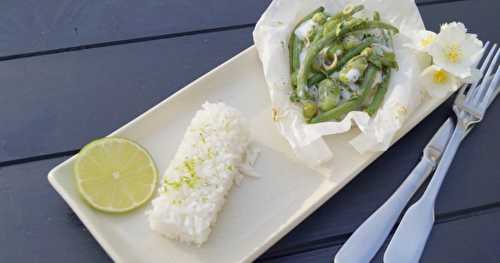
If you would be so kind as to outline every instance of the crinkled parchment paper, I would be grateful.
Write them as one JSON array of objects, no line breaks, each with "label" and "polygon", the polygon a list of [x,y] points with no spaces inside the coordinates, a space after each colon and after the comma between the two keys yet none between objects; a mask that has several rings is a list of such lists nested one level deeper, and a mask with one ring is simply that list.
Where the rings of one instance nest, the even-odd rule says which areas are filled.
[{"label": "crinkled parchment paper", "polygon": [[[329,147],[322,138],[322,136],[347,132],[351,129],[353,121],[362,132],[349,143],[360,153],[372,151],[383,151],[388,148],[396,132],[401,128],[403,123],[420,102],[422,92],[416,82],[421,69],[418,63],[417,54],[409,47],[417,31],[424,29],[423,21],[413,0],[274,0],[259,20],[253,33],[254,40],[262,63],[271,98],[273,111],[272,116],[282,134],[288,141],[297,155],[301,159],[312,168],[318,168],[333,157]],[[340,122],[328,122],[310,125],[304,122],[302,115],[301,108],[290,101],[289,96],[291,91],[288,49],[288,40],[292,30],[301,18],[320,6],[324,6],[327,12],[333,14],[341,10],[348,4],[352,5],[361,4],[365,5],[364,15],[371,16],[373,11],[379,11],[383,20],[391,23],[400,29],[400,33],[394,37],[394,48],[400,69],[393,73],[388,91],[382,106],[373,118],[361,111],[351,112]],[[329,173],[330,169],[316,169]]]}]

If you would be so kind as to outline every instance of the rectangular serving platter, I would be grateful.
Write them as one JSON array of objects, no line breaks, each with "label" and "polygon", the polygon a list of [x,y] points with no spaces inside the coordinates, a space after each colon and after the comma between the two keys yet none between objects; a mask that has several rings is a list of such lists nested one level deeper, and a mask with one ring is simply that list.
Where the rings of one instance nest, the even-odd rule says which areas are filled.
[{"label": "rectangular serving platter", "polygon": [[[255,167],[261,178],[245,178],[240,186],[233,187],[208,241],[200,247],[191,246],[166,239],[151,231],[145,214],[149,205],[127,214],[115,215],[99,212],[86,205],[76,189],[73,172],[74,156],[50,171],[48,178],[51,184],[73,210],[112,259],[117,262],[249,262],[254,260],[342,188],[382,153],[358,154],[348,142],[358,133],[355,129],[345,134],[330,136],[326,138],[334,153],[335,173],[328,176],[322,176],[302,165],[296,158],[285,140],[280,135],[271,120],[271,108],[266,84],[256,49],[252,46],[187,86],[110,135],[132,139],[143,146],[151,153],[161,174],[166,168],[174,154],[191,119],[205,101],[226,103],[239,109],[249,119],[254,142],[262,152]],[[444,99],[426,99],[406,122],[396,138],[400,138],[443,102]]]}]

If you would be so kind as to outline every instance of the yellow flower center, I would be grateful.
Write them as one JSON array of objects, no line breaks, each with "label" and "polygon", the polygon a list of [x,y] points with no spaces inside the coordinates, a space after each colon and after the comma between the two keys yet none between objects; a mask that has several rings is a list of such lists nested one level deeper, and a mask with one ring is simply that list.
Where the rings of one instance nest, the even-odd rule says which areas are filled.
[{"label": "yellow flower center", "polygon": [[460,60],[462,56],[462,53],[460,48],[458,44],[449,44],[445,49],[445,55],[448,60],[452,63],[458,63]]},{"label": "yellow flower center", "polygon": [[435,38],[431,35],[430,35],[426,37],[425,37],[420,41],[420,45],[425,48],[426,47],[433,43],[434,39]]},{"label": "yellow flower center", "polygon": [[447,82],[448,80],[448,73],[442,69],[435,71],[433,75],[433,82],[437,84],[443,84]]}]

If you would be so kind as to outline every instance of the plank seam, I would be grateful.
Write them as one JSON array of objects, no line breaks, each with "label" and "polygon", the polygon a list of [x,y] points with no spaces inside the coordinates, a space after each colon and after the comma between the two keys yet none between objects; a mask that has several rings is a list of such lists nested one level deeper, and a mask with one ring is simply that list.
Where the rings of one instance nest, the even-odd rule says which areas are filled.
[{"label": "plank seam", "polygon": [[97,48],[129,44],[152,41],[157,40],[174,38],[194,35],[211,33],[218,32],[235,30],[242,29],[255,26],[255,23],[251,23],[249,24],[233,25],[231,26],[219,27],[208,29],[196,30],[183,32],[163,34],[159,35],[150,36],[121,40],[112,41],[96,43],[92,44],[87,44],[63,48],[32,52],[17,54],[12,55],[0,56],[0,61],[6,61],[31,57],[55,54],[78,51]]},{"label": "plank seam", "polygon": [[416,5],[419,6],[424,6],[437,4],[450,3],[466,1],[471,1],[469,0],[436,0],[434,1],[424,2]]},{"label": "plank seam", "polygon": [[[89,44],[68,47],[41,51],[37,51],[10,55],[0,56],[0,61],[6,61],[31,57],[79,51],[83,50],[113,46],[152,41],[157,40],[174,38],[193,35],[210,33],[228,31],[254,27],[256,23],[249,23],[245,24],[235,25],[196,30],[164,34],[158,35],[141,37],[122,40],[111,41]],[[421,3],[417,3],[417,6],[425,6],[437,4],[450,3],[466,1],[471,1],[469,0],[437,0]]]},{"label": "plank seam", "polygon": [[0,162],[0,168],[4,168],[3,167],[15,165],[44,160],[59,158],[63,157],[70,156],[77,154],[79,151],[79,149],[75,150],[71,150],[62,152],[60,152],[49,154],[40,155],[24,158],[11,160]]}]

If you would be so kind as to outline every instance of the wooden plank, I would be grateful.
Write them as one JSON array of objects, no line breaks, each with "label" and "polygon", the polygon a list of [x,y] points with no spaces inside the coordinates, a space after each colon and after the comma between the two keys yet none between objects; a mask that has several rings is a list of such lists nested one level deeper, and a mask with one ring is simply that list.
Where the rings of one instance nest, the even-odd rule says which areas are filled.
[{"label": "wooden plank", "polygon": [[91,44],[99,42],[108,42],[120,40],[211,29],[215,28],[254,23],[269,4],[271,0],[247,1],[240,1],[236,2],[229,0],[200,0],[178,1],[155,0],[135,1],[102,1],[98,0],[86,1],[58,0],[39,1],[33,0],[23,1],[7,0],[0,3],[2,14],[0,18],[0,56]]},{"label": "wooden plank", "polygon": [[[94,0],[90,1],[50,0],[42,1],[30,0],[24,1],[6,0],[0,2],[0,9],[3,13],[0,17],[0,57],[17,54],[56,49],[99,43],[180,33],[188,31],[200,31],[255,23],[272,0],[245,1],[219,0],[200,0],[178,1],[156,0],[132,1],[106,1]],[[417,0],[418,3],[431,2],[436,0]]]},{"label": "wooden plank", "polygon": [[[497,224],[500,220],[500,209],[494,212],[435,225],[420,261],[425,263],[458,262],[468,262],[497,263],[500,256],[500,229]],[[333,258],[342,245],[336,245],[319,249],[272,259],[260,259],[255,262],[277,263],[328,262],[332,262]],[[375,263],[383,263],[383,252],[385,251],[388,241],[371,262]]]},{"label": "wooden plank", "polygon": [[[65,262],[69,257],[74,262],[112,262],[70,209],[51,187],[46,179],[46,175],[51,168],[66,158],[58,158],[0,168],[0,228],[3,232],[0,236],[0,262]],[[498,225],[500,218],[500,209],[496,208],[476,213],[471,213],[462,217],[455,217],[453,221],[448,221],[437,224],[432,233],[425,253],[422,262],[495,262],[500,256],[500,229]],[[292,255],[265,260],[257,260],[261,262],[329,262],[340,246],[339,244]],[[380,252],[375,262],[381,262]]]},{"label": "wooden plank", "polygon": [[0,169],[0,262],[68,262],[68,258],[72,262],[112,262],[106,254],[67,205],[48,183],[46,175],[52,167],[63,161],[63,158],[29,163],[17,166],[4,167]]},{"label": "wooden plank", "polygon": [[[208,34],[95,49],[15,60],[0,63],[0,78],[2,82],[0,121],[3,125],[0,131],[0,160],[9,160],[75,149],[91,139],[108,133],[163,99],[185,84],[238,52],[251,43],[250,28]],[[442,107],[363,173],[341,192],[278,244],[271,253],[278,254],[304,244],[328,239],[351,232],[388,197],[416,163],[420,155],[419,151],[450,112],[449,105]],[[459,153],[438,201],[438,210],[440,214],[476,207],[499,201],[497,187],[499,178],[494,161],[488,158],[496,152],[500,143],[495,136],[500,126],[493,119],[500,109],[496,104],[479,129],[470,136]],[[488,21],[496,17],[494,2],[482,0],[473,3],[465,2],[421,7],[423,16],[430,27],[435,27],[446,18],[452,18],[454,13],[460,14],[465,9],[472,13],[482,13],[483,19]],[[498,27],[474,28],[482,37],[499,41]],[[472,16],[463,16],[462,21],[477,27],[482,19]],[[472,177],[469,172],[476,172],[479,176]],[[26,184],[31,185],[31,180],[26,180]],[[479,149],[471,149],[480,144]]]},{"label": "wooden plank", "polygon": [[232,57],[252,43],[251,28],[176,38],[172,39],[123,45],[7,61],[0,63],[0,79],[3,84],[2,89],[0,119],[2,126],[0,130],[0,162],[5,161],[77,149],[93,138],[103,136],[126,123],[214,67]]}]

